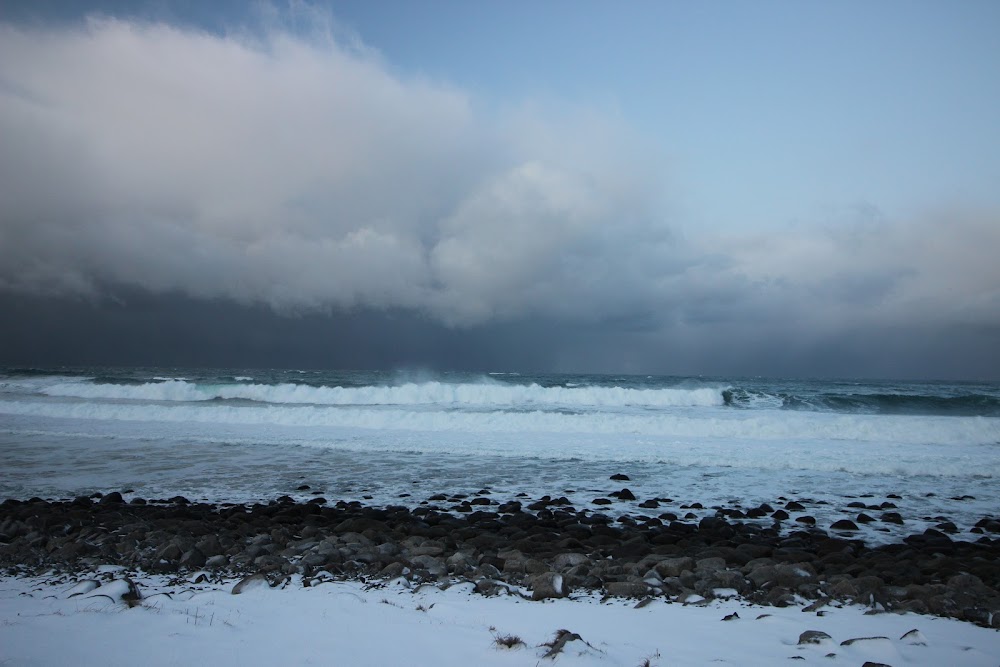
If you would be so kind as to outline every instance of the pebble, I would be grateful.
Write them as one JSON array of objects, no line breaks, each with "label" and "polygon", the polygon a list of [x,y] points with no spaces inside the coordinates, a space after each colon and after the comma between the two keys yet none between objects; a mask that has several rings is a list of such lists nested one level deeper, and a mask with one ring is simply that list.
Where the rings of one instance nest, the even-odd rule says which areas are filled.
[{"label": "pebble", "polygon": [[[305,581],[360,578],[402,579],[413,585],[469,581],[482,593],[492,595],[528,590],[536,600],[563,596],[572,590],[592,590],[619,597],[693,602],[737,594],[749,602],[777,605],[800,604],[811,610],[835,601],[865,604],[889,611],[930,613],[988,626],[1000,617],[1000,541],[991,537],[1000,527],[997,517],[985,517],[977,525],[978,541],[960,540],[962,529],[941,520],[938,529],[916,531],[895,543],[872,547],[853,537],[858,525],[846,518],[831,525],[832,534],[818,526],[793,522],[783,531],[766,520],[741,520],[759,512],[787,518],[787,511],[764,503],[749,510],[718,506],[713,516],[625,513],[613,517],[591,509],[576,509],[565,496],[531,501],[492,499],[483,490],[469,501],[459,494],[434,496],[460,503],[454,513],[426,505],[411,509],[401,506],[369,507],[355,501],[297,502],[290,498],[255,505],[197,503],[178,496],[167,501],[117,502],[114,492],[66,501],[8,500],[0,503],[0,566],[6,574],[38,574],[46,571],[89,572],[99,565],[115,565],[133,571],[242,576],[234,594],[300,573]],[[905,640],[916,644],[922,637],[906,635]],[[627,488],[608,495],[622,498]]]}]

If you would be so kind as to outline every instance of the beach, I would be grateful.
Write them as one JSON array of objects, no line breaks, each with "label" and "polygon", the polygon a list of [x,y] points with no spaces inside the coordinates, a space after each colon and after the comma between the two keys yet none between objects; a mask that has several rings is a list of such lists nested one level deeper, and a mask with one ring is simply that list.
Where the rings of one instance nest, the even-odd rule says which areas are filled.
[{"label": "beach", "polygon": [[145,664],[177,664],[210,658],[220,664],[625,664],[766,664],[795,657],[809,664],[995,664],[1000,650],[1000,514],[991,490],[997,471],[997,388],[989,385],[759,381],[681,378],[497,375],[424,378],[298,371],[160,369],[8,370],[0,386],[2,492],[0,507],[1,645],[7,664],[60,664],[74,654],[82,664]]}]

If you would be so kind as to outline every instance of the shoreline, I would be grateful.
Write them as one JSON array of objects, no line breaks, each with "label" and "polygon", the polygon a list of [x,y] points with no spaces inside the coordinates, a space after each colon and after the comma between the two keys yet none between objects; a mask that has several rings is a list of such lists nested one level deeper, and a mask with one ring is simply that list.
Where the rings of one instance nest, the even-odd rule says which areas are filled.
[{"label": "shoreline", "polygon": [[485,489],[473,496],[438,495],[417,506],[366,506],[356,501],[331,503],[320,497],[300,503],[287,496],[266,504],[192,503],[181,497],[161,501],[125,500],[119,492],[65,501],[7,499],[0,504],[0,566],[8,576],[29,577],[47,573],[83,573],[101,566],[121,566],[127,574],[185,577],[200,572],[216,580],[249,578],[275,585],[301,580],[303,586],[326,581],[395,582],[444,588],[467,582],[475,594],[549,600],[583,593],[644,603],[659,601],[702,605],[721,598],[774,607],[799,606],[815,612],[830,604],[861,604],[873,612],[932,614],[1000,630],[1000,522],[985,516],[975,528],[975,541],[958,540],[932,528],[894,543],[868,547],[853,531],[829,530],[799,521],[793,530],[778,530],[789,514],[783,507],[770,507],[772,523],[741,519],[732,508],[717,508],[714,515],[681,517],[661,510],[657,516],[623,513],[618,517],[572,506],[566,498],[498,499]]}]

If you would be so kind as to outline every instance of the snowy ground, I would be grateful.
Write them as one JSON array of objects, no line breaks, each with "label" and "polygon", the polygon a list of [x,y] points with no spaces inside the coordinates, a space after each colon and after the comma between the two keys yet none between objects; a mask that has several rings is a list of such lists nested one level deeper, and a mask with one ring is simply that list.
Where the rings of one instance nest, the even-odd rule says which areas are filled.
[{"label": "snowy ground", "polygon": [[[953,620],[910,614],[865,614],[865,608],[827,606],[819,613],[790,608],[755,607],[733,600],[686,606],[657,599],[637,609],[635,600],[604,601],[590,595],[535,603],[514,596],[486,598],[472,592],[472,584],[458,584],[444,591],[429,586],[410,591],[400,582],[373,589],[360,582],[323,582],[306,588],[298,578],[283,588],[270,588],[263,582],[233,596],[234,580],[195,584],[171,583],[162,577],[136,577],[143,600],[131,606],[120,599],[128,587],[115,567],[72,577],[0,578],[0,665],[415,665],[625,665],[771,665],[797,658],[796,664],[860,666],[867,661],[892,665],[1000,665],[1000,632]],[[553,657],[547,645],[561,629],[577,634]],[[830,635],[816,644],[798,644],[801,634],[812,629]],[[506,649],[497,639],[516,636],[524,643]]]}]

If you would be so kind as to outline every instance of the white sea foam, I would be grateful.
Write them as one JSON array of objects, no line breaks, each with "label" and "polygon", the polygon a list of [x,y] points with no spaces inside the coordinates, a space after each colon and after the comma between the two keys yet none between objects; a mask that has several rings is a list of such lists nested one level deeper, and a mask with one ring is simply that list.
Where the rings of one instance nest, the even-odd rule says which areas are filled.
[{"label": "white sea foam", "polygon": [[911,445],[994,445],[1000,442],[1000,419],[980,417],[957,417],[862,415],[776,411],[751,412],[716,410],[712,416],[674,411],[632,413],[606,412],[568,413],[548,411],[476,411],[409,409],[393,407],[366,407],[187,405],[105,403],[74,401],[0,401],[0,414],[111,421],[185,422],[228,424],[300,426],[424,432],[578,434],[648,436],[670,439],[725,439],[735,444],[747,440],[785,442],[803,441],[895,443]]},{"label": "white sea foam", "polygon": [[138,385],[110,384],[74,381],[58,383],[40,388],[38,392],[49,396],[100,399],[155,401],[204,401],[216,399],[240,399],[277,404],[354,405],[425,405],[503,407],[557,406],[599,408],[606,407],[640,407],[723,406],[722,387],[641,389],[597,386],[575,387],[543,387],[537,384],[519,385],[488,383],[445,383],[436,381],[385,386],[345,387],[314,386],[294,383],[272,384],[225,384],[203,385],[181,380],[168,380]]},{"label": "white sea foam", "polygon": [[[552,377],[526,378],[519,384],[461,374],[436,377],[316,372],[316,383],[262,384],[264,377],[282,377],[281,372],[260,372],[254,380],[238,368],[195,382],[177,377],[141,384],[133,382],[137,374],[98,369],[94,376],[122,379],[117,383],[76,376],[0,376],[0,497],[68,497],[127,485],[146,497],[186,496],[219,501],[254,501],[294,492],[308,475],[308,483],[333,497],[384,503],[423,498],[440,491],[472,491],[488,486],[500,497],[559,492],[584,505],[608,491],[608,474],[625,471],[638,497],[670,497],[712,505],[736,500],[773,503],[776,494],[824,500],[809,510],[822,525],[842,517],[846,497],[892,493],[907,523],[896,532],[868,531],[864,539],[890,541],[935,525],[919,517],[945,516],[966,528],[997,511],[993,486],[1000,475],[1000,417],[985,408],[983,417],[935,412],[877,414],[880,399],[845,411],[805,407],[845,391],[823,383],[733,382],[730,405],[722,400],[729,383],[689,379],[682,384],[667,378],[634,389],[636,379],[565,377],[562,386],[543,387]],[[930,403],[940,395],[995,395],[995,387],[879,386],[870,388],[875,395],[916,392]],[[334,386],[340,383],[369,382],[362,387]]]}]

